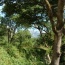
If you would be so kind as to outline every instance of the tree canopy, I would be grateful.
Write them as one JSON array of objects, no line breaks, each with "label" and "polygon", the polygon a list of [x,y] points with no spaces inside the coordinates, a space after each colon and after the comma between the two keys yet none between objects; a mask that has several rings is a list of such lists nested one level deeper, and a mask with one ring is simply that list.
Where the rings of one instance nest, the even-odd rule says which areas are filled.
[{"label": "tree canopy", "polygon": [[[0,0],[0,5],[3,5],[3,9],[2,11],[5,15],[5,17],[0,19],[2,20],[1,21],[0,25],[4,25],[0,28],[2,28],[1,31],[1,33],[4,26],[5,26],[6,29],[8,34],[8,43],[13,43],[13,42],[17,43],[16,42],[20,44],[16,47],[19,49],[20,52],[21,49],[24,50],[24,51],[27,55],[24,56],[26,56],[30,53],[31,53],[31,56],[34,56],[36,59],[40,61],[40,59],[44,59],[40,57],[42,56],[41,53],[42,55],[45,50],[44,56],[47,58],[48,58],[49,64],[48,62],[44,62],[47,64],[56,65],[60,65],[61,49],[62,51],[61,46],[64,48],[65,47],[61,45],[65,45],[63,44],[63,40],[65,33],[65,0],[53,0],[55,1],[51,0]],[[35,41],[34,43],[37,42],[37,44],[34,44],[33,47],[30,46],[29,45],[28,43],[30,43],[30,45],[33,43],[33,40],[31,40],[31,36],[29,32],[25,29],[26,31],[15,33],[15,29],[16,31],[17,27],[21,27],[19,26],[25,27],[23,28],[34,27],[39,30],[40,34],[40,38]],[[46,54],[45,56],[46,51],[50,51]],[[32,59],[31,58],[32,58],[34,57],[31,57],[29,60],[30,60],[30,59],[33,61]],[[43,30],[46,33],[42,33]],[[52,57],[52,58],[49,56],[50,54]],[[24,46],[28,46],[27,47],[25,47]],[[32,51],[34,52],[30,52],[30,51]],[[8,26],[9,28],[6,27]],[[28,47],[29,46],[29,48],[26,48]],[[64,55],[63,51],[62,52]],[[22,48],[21,46],[22,46],[23,46]]]}]

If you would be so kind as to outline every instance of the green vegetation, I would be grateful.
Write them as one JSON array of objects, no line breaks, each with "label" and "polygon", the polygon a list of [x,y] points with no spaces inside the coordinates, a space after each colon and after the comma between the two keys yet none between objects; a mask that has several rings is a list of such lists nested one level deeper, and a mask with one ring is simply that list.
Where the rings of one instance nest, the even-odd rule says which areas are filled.
[{"label": "green vegetation", "polygon": [[[22,30],[24,31],[20,31],[16,33],[15,34],[11,43],[9,43],[6,41],[7,35],[6,38],[3,38],[0,42],[0,52],[1,50],[0,55],[0,65],[37,65],[42,64],[40,65],[45,65],[45,61],[44,58],[41,57],[41,54],[43,57],[46,53],[46,49],[45,48],[41,49],[43,48],[36,48],[38,47],[37,44],[37,39],[35,38],[31,38],[31,34],[30,33],[28,30]],[[2,36],[4,37],[6,36]],[[2,40],[2,44],[1,42]],[[39,42],[38,43],[39,45]]]},{"label": "green vegetation", "polygon": [[[42,65],[48,65],[50,62],[51,57],[52,53],[52,47],[53,39],[53,35],[51,38],[50,35],[45,34],[47,33],[42,34],[42,37],[39,36],[38,38],[33,38],[31,37],[31,33],[26,29],[22,30],[21,30],[16,33],[15,34],[13,37],[13,41],[12,39],[11,43],[8,43],[7,37],[8,38],[6,34],[6,32],[3,36],[2,34],[2,39],[0,36],[1,41],[0,39],[0,65],[37,65],[41,64]],[[62,55],[63,57],[62,58],[61,62],[64,62],[65,60],[63,59],[65,56],[64,57],[63,55],[65,54]],[[63,49],[62,53],[63,52],[64,53],[65,50]],[[61,47],[63,48],[64,48],[65,47]],[[48,57],[49,54],[49,59]]]},{"label": "green vegetation", "polygon": [[[0,16],[0,65],[65,65],[65,35],[64,37],[65,33],[65,0],[53,0],[55,1],[51,0],[0,0],[0,6],[3,6],[1,13],[5,14],[5,16]],[[33,28],[38,30],[40,34],[36,38],[32,37],[32,35],[29,30],[29,28]]]}]

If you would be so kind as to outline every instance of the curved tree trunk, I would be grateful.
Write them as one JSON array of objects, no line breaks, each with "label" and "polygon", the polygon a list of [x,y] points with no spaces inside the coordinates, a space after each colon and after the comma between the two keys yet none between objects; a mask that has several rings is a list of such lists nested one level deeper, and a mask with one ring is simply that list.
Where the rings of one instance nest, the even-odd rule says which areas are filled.
[{"label": "curved tree trunk", "polygon": [[58,0],[58,3],[56,15],[57,19],[56,23],[55,25],[54,17],[53,13],[54,15],[52,8],[51,4],[50,4],[49,0],[45,0],[46,6],[48,13],[49,18],[50,20],[51,26],[52,24],[52,29],[55,35],[54,36],[54,41],[53,50],[53,54],[52,58],[51,65],[59,65],[61,53],[60,52],[61,45],[62,35],[63,32],[62,32],[64,25],[64,20],[63,22],[64,17],[63,19],[63,14],[65,2],[65,0]]},{"label": "curved tree trunk", "polygon": [[60,32],[56,35],[55,33],[54,40],[53,51],[52,62],[51,60],[51,65],[59,65],[61,53],[60,51],[61,47],[61,45],[62,33]]}]

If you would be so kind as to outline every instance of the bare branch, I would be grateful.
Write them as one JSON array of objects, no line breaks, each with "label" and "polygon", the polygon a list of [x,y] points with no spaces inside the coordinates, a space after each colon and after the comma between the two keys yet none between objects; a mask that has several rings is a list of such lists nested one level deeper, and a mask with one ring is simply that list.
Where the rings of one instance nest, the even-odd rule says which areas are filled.
[{"label": "bare branch", "polygon": [[52,25],[52,29],[54,33],[58,33],[56,31],[56,27],[55,27],[53,18],[53,14],[52,10],[51,5],[48,0],[45,0],[45,2],[48,13],[49,18]]},{"label": "bare branch", "polygon": [[57,15],[57,21],[58,19],[57,24],[58,28],[62,28],[64,24],[63,23],[63,14],[64,4],[65,0],[58,0],[58,4]]}]

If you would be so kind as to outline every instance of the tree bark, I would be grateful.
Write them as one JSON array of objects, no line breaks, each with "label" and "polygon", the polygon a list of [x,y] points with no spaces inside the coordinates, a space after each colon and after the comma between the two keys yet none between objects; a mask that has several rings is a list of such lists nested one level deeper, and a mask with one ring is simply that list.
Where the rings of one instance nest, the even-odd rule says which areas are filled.
[{"label": "tree bark", "polygon": [[48,13],[49,18],[52,26],[52,29],[55,35],[54,36],[54,41],[53,50],[53,54],[52,58],[51,65],[59,65],[60,57],[61,55],[60,50],[61,46],[62,34],[63,30],[62,32],[64,25],[63,16],[63,12],[65,0],[58,0],[57,13],[57,24],[54,24],[55,20],[54,22],[53,16],[54,17],[51,5],[49,1],[50,0],[45,0],[46,6]]},{"label": "tree bark", "polygon": [[51,65],[59,65],[60,58],[61,54],[60,50],[61,48],[61,44],[62,36],[62,32],[58,32],[57,36],[55,33],[54,40],[53,51],[52,62],[51,60]]},{"label": "tree bark", "polygon": [[10,29],[8,29],[8,43],[10,43],[10,35],[11,37],[10,33]]}]

